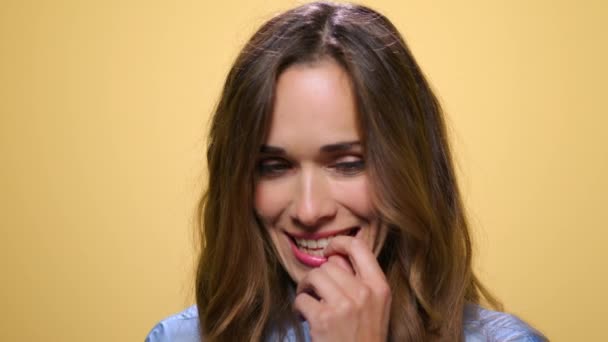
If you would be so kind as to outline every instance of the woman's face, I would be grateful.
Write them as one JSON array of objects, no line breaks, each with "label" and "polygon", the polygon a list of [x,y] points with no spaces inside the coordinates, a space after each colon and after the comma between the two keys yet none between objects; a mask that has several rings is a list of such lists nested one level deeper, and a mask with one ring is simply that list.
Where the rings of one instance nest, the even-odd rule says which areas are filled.
[{"label": "woman's face", "polygon": [[366,170],[360,136],[357,129],[356,108],[348,74],[332,60],[323,60],[313,64],[299,64],[287,68],[278,79],[272,120],[268,138],[260,152],[257,169],[254,206],[257,214],[268,231],[283,266],[295,282],[299,282],[308,271],[324,263],[323,250],[334,235],[350,235],[365,242],[377,256],[384,241],[385,230],[380,231],[378,218],[374,216],[371,203],[369,179]]}]

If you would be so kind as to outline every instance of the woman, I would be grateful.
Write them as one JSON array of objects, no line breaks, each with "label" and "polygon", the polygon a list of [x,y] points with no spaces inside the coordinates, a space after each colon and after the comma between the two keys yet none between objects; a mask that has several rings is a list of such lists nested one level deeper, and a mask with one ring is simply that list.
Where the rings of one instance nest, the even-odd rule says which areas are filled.
[{"label": "woman", "polygon": [[383,15],[363,6],[319,2],[300,6],[271,19],[256,32],[238,57],[227,78],[221,98],[213,118],[208,147],[209,185],[199,207],[202,245],[196,281],[197,305],[162,321],[150,332],[147,341],[230,341],[286,340],[343,341],[477,341],[494,340],[541,341],[545,337],[514,316],[478,307],[483,296],[497,311],[502,306],[488,293],[472,272],[470,236],[455,176],[440,106],[409,50],[394,26]]}]

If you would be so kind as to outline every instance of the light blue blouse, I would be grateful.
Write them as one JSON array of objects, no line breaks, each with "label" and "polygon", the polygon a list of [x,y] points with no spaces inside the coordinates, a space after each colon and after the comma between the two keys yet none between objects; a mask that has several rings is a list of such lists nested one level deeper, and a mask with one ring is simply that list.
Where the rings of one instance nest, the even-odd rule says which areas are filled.
[{"label": "light blue blouse", "polygon": [[[463,319],[465,342],[537,342],[548,341],[542,334],[515,316],[510,314],[488,310],[474,304],[466,304]],[[145,342],[200,342],[198,310],[194,305],[161,321],[152,329],[146,338]],[[303,328],[307,342],[310,341],[307,322],[303,322]],[[294,334],[290,333],[287,338],[287,342],[296,342]]]}]

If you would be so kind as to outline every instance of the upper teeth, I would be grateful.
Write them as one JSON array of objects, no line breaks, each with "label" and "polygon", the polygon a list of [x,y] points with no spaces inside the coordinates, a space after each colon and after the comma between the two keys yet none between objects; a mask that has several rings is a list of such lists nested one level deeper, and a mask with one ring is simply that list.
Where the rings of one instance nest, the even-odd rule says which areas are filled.
[{"label": "upper teeth", "polygon": [[[316,240],[304,239],[294,238],[298,246],[310,249],[325,249],[329,243],[334,237],[338,235],[337,233],[336,235],[330,236]],[[343,233],[346,234],[347,232]]]},{"label": "upper teeth", "polygon": [[295,239],[298,246],[303,247],[314,249],[321,248],[325,248],[331,240],[331,236],[330,238],[324,238],[317,240],[297,239]]}]

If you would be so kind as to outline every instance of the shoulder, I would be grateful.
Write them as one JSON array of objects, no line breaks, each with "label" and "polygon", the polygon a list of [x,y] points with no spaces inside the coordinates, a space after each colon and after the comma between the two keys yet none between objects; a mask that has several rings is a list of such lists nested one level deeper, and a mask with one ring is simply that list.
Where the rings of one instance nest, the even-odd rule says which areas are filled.
[{"label": "shoulder", "polygon": [[539,342],[548,341],[548,339],[535,329],[514,315],[502,312],[499,312],[486,309],[476,304],[468,303],[465,307],[463,321],[463,325],[466,342],[478,342],[485,341],[492,342],[496,341],[531,342]]},{"label": "shoulder", "polygon": [[[465,307],[463,321],[463,328],[466,342],[501,342],[505,341],[518,342],[538,342],[549,341],[541,333],[517,317],[511,314],[489,310],[478,305],[469,303]],[[161,320],[147,335],[145,342],[200,342],[200,334],[198,312],[196,304],[184,310]]]},{"label": "shoulder", "polygon": [[168,317],[162,320],[150,331],[145,340],[145,342],[200,342],[199,322],[197,306],[194,305],[178,313]]}]

